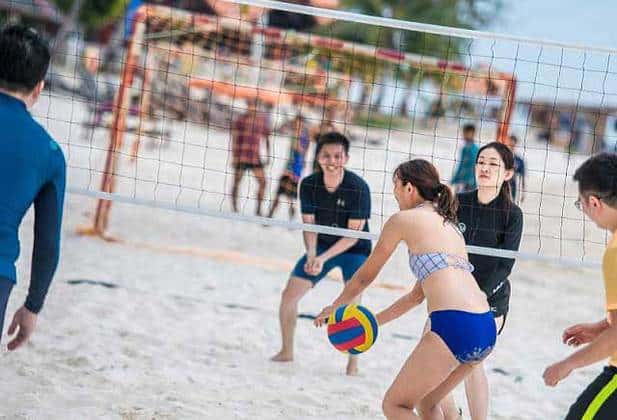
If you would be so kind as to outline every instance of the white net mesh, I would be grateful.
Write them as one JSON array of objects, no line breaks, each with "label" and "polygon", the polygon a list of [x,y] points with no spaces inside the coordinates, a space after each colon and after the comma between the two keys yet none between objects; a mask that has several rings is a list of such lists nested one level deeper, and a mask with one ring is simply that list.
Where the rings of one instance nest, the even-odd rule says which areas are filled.
[{"label": "white net mesh", "polygon": [[[392,170],[403,161],[418,156],[433,161],[445,181],[450,181],[461,156],[463,125],[475,124],[477,145],[516,136],[519,140],[515,151],[525,163],[524,189],[520,177],[517,200],[525,213],[525,231],[520,255],[527,257],[562,258],[570,262],[597,261],[607,236],[588,223],[572,204],[577,197],[571,174],[590,153],[614,147],[615,63],[611,51],[539,42],[368,17],[362,19],[382,24],[355,23],[357,30],[375,33],[373,45],[338,39],[349,16],[338,11],[320,11],[336,18],[318,34],[273,28],[239,18],[198,15],[170,8],[153,6],[141,9],[137,15],[131,40],[120,61],[122,72],[119,76],[96,69],[68,75],[80,95],[52,95],[44,116],[48,126],[65,147],[71,171],[71,190],[107,198],[265,223],[286,223],[297,228],[297,218],[287,223],[287,212],[279,210],[271,221],[252,218],[257,207],[258,183],[248,172],[238,190],[239,213],[231,213],[233,142],[230,129],[247,108],[247,102],[257,98],[271,133],[271,150],[259,145],[267,186],[262,208],[265,215],[276,195],[280,178],[287,167],[295,133],[288,125],[300,113],[312,137],[301,176],[311,173],[315,134],[329,129],[342,132],[351,139],[349,169],[364,177],[372,191],[372,226],[374,233],[397,208],[391,189]],[[83,97],[83,89],[89,82],[96,98]],[[275,5],[292,10],[309,10],[298,5]],[[78,67],[89,60],[83,52]],[[283,207],[291,198],[283,196]]]}]

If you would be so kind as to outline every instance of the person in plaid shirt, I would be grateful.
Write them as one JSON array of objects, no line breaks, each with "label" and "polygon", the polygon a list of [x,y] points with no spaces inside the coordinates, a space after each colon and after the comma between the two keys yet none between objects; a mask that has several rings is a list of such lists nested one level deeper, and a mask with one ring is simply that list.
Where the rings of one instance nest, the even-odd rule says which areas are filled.
[{"label": "person in plaid shirt", "polygon": [[249,100],[247,112],[239,117],[232,125],[232,150],[234,174],[234,178],[232,190],[232,205],[234,213],[238,211],[237,200],[239,186],[245,171],[250,170],[256,178],[258,183],[258,203],[256,211],[257,216],[261,216],[261,207],[265,192],[266,182],[263,167],[265,163],[261,161],[260,152],[261,141],[265,139],[268,157],[270,153],[270,135],[269,120],[266,114],[258,112],[258,104],[257,100]]}]

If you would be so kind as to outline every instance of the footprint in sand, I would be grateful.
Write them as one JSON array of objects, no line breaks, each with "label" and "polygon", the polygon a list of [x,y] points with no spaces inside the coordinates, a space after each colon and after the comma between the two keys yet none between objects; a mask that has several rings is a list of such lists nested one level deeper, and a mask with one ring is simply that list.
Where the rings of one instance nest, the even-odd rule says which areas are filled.
[{"label": "footprint in sand", "polygon": [[17,374],[20,376],[26,377],[27,376],[31,376],[35,374],[35,370],[30,367],[26,366],[20,366],[17,370]]},{"label": "footprint in sand", "polygon": [[74,357],[66,359],[65,358],[65,362],[68,366],[81,368],[82,367],[86,367],[91,365],[90,361],[85,357],[81,356],[77,357]]},{"label": "footprint in sand", "polygon": [[134,359],[139,357],[139,353],[136,351],[128,347],[126,347],[122,350],[122,354],[125,356],[129,358],[133,358]]}]

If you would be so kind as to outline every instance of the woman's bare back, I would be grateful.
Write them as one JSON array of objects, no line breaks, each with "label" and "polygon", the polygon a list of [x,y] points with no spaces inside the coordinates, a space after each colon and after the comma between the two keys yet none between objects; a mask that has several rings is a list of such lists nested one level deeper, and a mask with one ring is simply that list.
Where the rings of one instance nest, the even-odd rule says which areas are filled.
[{"label": "woman's bare back", "polygon": [[445,254],[452,264],[446,268],[435,271],[427,276],[422,283],[422,287],[427,300],[429,313],[435,310],[450,309],[461,310],[477,313],[482,313],[489,310],[486,296],[481,290],[470,272],[460,268],[454,262],[462,260],[467,261],[467,254],[464,239],[454,224],[447,221],[429,206],[424,206],[414,209],[401,211],[397,216],[397,222],[402,238],[409,250],[410,254],[417,255],[436,253]]}]

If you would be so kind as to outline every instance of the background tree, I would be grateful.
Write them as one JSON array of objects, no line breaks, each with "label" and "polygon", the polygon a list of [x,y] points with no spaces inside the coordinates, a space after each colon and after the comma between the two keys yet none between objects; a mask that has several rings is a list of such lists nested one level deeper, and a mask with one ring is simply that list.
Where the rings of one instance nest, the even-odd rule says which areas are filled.
[{"label": "background tree", "polygon": [[74,20],[72,23],[73,25],[78,24],[87,31],[96,29],[116,18],[122,16],[126,8],[127,0],[53,0],[52,2],[69,17]]},{"label": "background tree", "polygon": [[[342,0],[342,9],[377,16],[385,16],[403,20],[469,29],[476,29],[484,27],[498,16],[504,0],[346,0]],[[409,52],[414,52],[444,58],[453,59],[466,53],[467,41],[458,38],[408,31],[402,31],[380,27],[340,21],[319,30],[322,34],[357,42]]]}]

